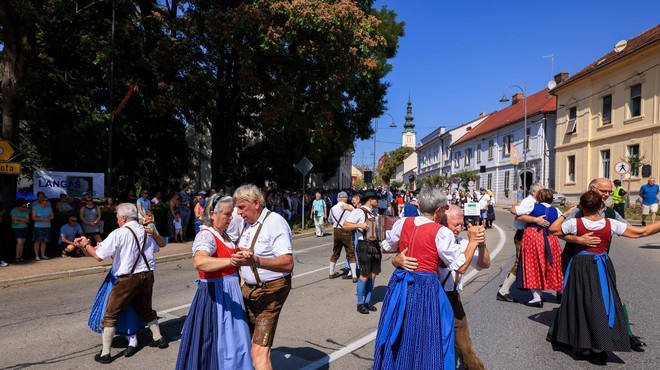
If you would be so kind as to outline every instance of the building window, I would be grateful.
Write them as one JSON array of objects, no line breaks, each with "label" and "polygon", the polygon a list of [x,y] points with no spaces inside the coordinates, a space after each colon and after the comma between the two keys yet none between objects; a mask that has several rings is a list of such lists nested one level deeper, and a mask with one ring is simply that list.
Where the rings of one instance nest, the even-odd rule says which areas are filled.
[{"label": "building window", "polygon": [[481,144],[479,144],[477,145],[476,154],[476,161],[477,163],[481,162]]},{"label": "building window", "polygon": [[504,188],[505,190],[509,190],[510,188],[510,171],[505,171],[504,174]]},{"label": "building window", "polygon": [[564,133],[568,134],[571,134],[576,132],[577,108],[578,107],[571,107],[569,110],[569,119],[567,125],[566,132]]},{"label": "building window", "polygon": [[571,183],[575,182],[575,156],[568,156],[567,159],[567,173],[566,182],[570,182]]},{"label": "building window", "polygon": [[473,149],[469,148],[465,150],[465,158],[464,165],[466,166],[470,166],[471,162],[472,154],[472,150]]},{"label": "building window", "polygon": [[492,181],[493,179],[493,175],[492,173],[488,173],[487,178],[487,187],[488,189],[492,189],[493,188],[492,184],[493,185]]},{"label": "building window", "polygon": [[610,150],[604,150],[600,152],[601,156],[601,177],[608,179],[610,178]]},{"label": "building window", "polygon": [[[632,161],[637,160],[640,158],[639,153],[639,144],[635,144],[637,145],[632,145],[628,146],[628,161]],[[632,177],[639,177],[639,168],[632,168],[631,166],[630,175]]]},{"label": "building window", "polygon": [[528,150],[530,146],[531,128],[529,127],[526,129],[525,138],[524,150]]},{"label": "building window", "polygon": [[612,110],[612,95],[608,95],[603,97],[603,104],[602,121],[602,125],[604,125],[611,124]]},{"label": "building window", "polygon": [[513,136],[511,135],[507,135],[503,137],[503,140],[502,145],[503,143],[502,151],[502,155],[505,156],[509,155],[510,153],[510,146],[513,139]]},{"label": "building window", "polygon": [[461,153],[460,152],[456,152],[455,154],[454,152],[454,168],[459,168],[460,164]]},{"label": "building window", "polygon": [[493,159],[494,149],[494,140],[490,139],[492,140],[489,140],[488,155],[488,159],[491,160]]},{"label": "building window", "polygon": [[641,116],[641,84],[637,84],[630,87],[630,117],[636,117]]}]

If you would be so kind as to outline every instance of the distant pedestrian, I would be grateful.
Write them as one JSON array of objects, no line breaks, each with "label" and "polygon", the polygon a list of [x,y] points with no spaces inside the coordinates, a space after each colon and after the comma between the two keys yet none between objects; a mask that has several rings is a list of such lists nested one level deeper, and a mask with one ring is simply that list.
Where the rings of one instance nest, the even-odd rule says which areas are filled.
[{"label": "distant pedestrian", "polygon": [[49,259],[46,255],[46,244],[50,241],[51,221],[54,217],[53,211],[49,201],[45,195],[41,195],[38,199],[38,204],[33,207],[32,212],[32,218],[34,221],[33,237],[34,245],[35,261],[45,260]]},{"label": "distant pedestrian", "polygon": [[182,231],[183,241],[187,241],[188,232],[188,224],[190,223],[190,219],[192,210],[191,204],[190,189],[189,184],[184,183],[180,192],[179,193],[179,197],[180,211],[182,223]]},{"label": "distant pedestrian", "polygon": [[102,241],[101,234],[100,225],[102,214],[99,206],[95,204],[92,195],[86,192],[83,196],[83,206],[79,212],[79,219],[86,237],[92,240],[94,246]]},{"label": "distant pedestrian", "polygon": [[324,224],[325,222],[324,218],[327,212],[326,209],[326,203],[322,196],[320,192],[316,192],[316,198],[312,204],[312,208],[310,214],[310,218],[314,221],[316,237],[321,237],[325,235],[325,228]]},{"label": "distant pedestrian", "polygon": [[651,213],[651,223],[655,223],[656,215],[658,208],[658,194],[660,191],[658,184],[655,184],[655,180],[654,177],[649,177],[647,184],[643,185],[640,189],[639,194],[642,200],[642,206],[641,225],[644,226],[646,225],[645,220],[647,216]]},{"label": "distant pedestrian", "polygon": [[15,202],[16,207],[11,210],[10,214],[12,221],[11,227],[16,241],[16,256],[15,263],[20,263],[24,262],[22,255],[26,239],[27,239],[28,225],[30,222],[30,212],[28,208],[29,206],[24,198],[18,198]]},{"label": "distant pedestrian", "polygon": [[625,205],[628,194],[621,185],[621,182],[618,178],[613,181],[615,188],[612,194],[612,198],[613,208],[622,218],[625,218]]}]

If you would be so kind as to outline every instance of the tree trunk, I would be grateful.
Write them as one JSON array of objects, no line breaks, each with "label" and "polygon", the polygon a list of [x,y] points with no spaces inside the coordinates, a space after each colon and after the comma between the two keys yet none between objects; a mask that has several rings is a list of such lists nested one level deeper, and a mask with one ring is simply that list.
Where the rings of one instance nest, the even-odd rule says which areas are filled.
[{"label": "tree trunk", "polygon": [[[26,68],[25,46],[26,40],[26,29],[9,2],[2,0],[0,4],[0,24],[4,32],[3,67],[3,74],[0,89],[3,98],[0,107],[2,114],[2,139],[10,141],[17,146],[19,142],[19,116],[15,106],[14,96],[19,87]],[[15,198],[17,183],[16,175],[0,174],[0,208],[5,209],[10,209]]]}]

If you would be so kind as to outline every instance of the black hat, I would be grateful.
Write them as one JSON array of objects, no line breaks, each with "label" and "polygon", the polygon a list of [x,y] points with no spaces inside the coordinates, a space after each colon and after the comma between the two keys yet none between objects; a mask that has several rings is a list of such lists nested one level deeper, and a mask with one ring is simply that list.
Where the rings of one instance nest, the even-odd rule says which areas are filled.
[{"label": "black hat", "polygon": [[362,199],[365,200],[371,198],[380,199],[381,197],[379,193],[374,190],[370,190],[372,189],[365,191],[363,195],[362,194]]}]

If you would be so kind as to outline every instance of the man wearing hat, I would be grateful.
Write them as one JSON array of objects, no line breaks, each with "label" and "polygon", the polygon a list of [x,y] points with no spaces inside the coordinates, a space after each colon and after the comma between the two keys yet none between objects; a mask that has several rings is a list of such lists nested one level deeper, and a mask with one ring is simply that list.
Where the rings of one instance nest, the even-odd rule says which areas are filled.
[{"label": "man wearing hat", "polygon": [[369,230],[375,231],[378,224],[378,216],[375,210],[378,204],[379,194],[373,190],[368,190],[362,195],[363,206],[351,212],[344,224],[342,228],[348,231],[355,231],[355,236],[357,239],[357,258],[360,269],[360,276],[356,286],[357,296],[357,311],[362,314],[377,311],[377,308],[370,302],[376,275],[380,273],[382,256],[379,243],[380,235],[377,233],[370,233]]},{"label": "man wearing hat", "polygon": [[330,211],[329,220],[333,227],[333,252],[330,258],[329,273],[329,278],[334,279],[342,275],[338,272],[334,272],[336,263],[340,255],[342,247],[345,249],[350,268],[353,278],[353,282],[357,284],[356,261],[353,245],[353,232],[343,229],[344,223],[354,209],[351,205],[347,204],[348,194],[342,190],[337,196],[338,203],[332,207]]}]

